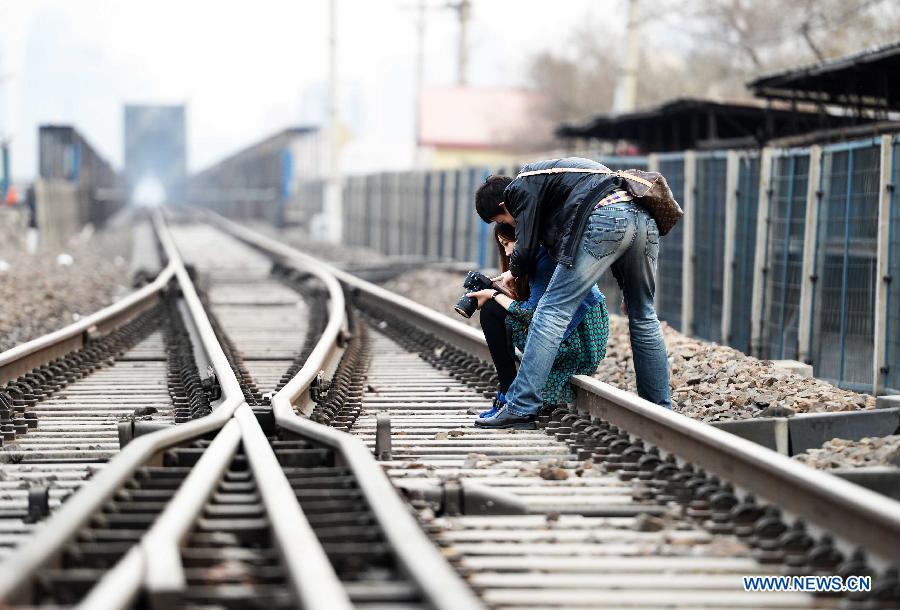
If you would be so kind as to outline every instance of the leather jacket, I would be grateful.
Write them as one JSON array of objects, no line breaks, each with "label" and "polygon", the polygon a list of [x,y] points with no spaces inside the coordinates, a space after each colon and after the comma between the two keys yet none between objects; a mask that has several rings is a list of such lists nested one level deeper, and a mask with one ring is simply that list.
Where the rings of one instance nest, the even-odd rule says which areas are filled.
[{"label": "leather jacket", "polygon": [[[510,258],[510,271],[515,278],[526,273],[531,269],[537,254],[538,246],[542,244],[556,262],[571,267],[586,226],[588,216],[596,202],[616,189],[623,188],[624,179],[610,175],[583,173],[558,173],[518,177],[513,180],[504,191],[504,202],[508,211],[516,220],[516,246]],[[584,158],[572,157],[540,161],[523,166],[522,172],[554,168],[608,169],[604,165]],[[595,196],[589,201],[585,198],[595,187],[601,187]]]}]

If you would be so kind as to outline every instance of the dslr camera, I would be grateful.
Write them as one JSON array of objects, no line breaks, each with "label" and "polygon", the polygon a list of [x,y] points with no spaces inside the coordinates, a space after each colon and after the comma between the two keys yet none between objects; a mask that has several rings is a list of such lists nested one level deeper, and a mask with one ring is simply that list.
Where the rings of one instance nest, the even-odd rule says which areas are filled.
[{"label": "dslr camera", "polygon": [[[463,285],[467,292],[473,292],[494,287],[490,278],[477,271],[470,270],[467,274],[465,279]],[[457,303],[454,307],[455,311],[465,318],[469,318],[473,315],[477,308],[477,300],[472,297],[467,297],[465,294],[459,298]]]}]

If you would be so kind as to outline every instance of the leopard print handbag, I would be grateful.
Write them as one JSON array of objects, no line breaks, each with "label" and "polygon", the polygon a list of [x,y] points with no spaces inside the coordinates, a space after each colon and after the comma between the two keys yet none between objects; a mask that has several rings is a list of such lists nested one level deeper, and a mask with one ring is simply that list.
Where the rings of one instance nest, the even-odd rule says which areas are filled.
[{"label": "leopard print handbag", "polygon": [[651,216],[655,220],[661,236],[667,235],[683,216],[684,212],[676,200],[664,176],[655,172],[648,172],[635,169],[631,169],[614,173],[625,179],[629,191],[635,199]]}]

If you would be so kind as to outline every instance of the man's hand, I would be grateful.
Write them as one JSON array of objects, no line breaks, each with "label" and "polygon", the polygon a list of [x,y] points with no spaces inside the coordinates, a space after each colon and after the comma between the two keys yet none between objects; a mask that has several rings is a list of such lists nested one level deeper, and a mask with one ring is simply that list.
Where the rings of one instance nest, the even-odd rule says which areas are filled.
[{"label": "man's hand", "polygon": [[510,271],[507,270],[500,275],[491,279],[497,288],[508,295],[515,293],[514,279]]},{"label": "man's hand", "polygon": [[495,292],[495,289],[491,288],[468,293],[464,296],[475,298],[477,301],[477,308],[480,310],[487,302],[491,300]]}]

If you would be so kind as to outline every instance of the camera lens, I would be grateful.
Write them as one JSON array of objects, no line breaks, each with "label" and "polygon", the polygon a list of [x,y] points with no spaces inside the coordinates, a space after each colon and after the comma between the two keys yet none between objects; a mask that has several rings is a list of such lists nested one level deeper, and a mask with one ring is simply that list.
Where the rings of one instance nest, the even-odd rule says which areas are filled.
[{"label": "camera lens", "polygon": [[477,308],[477,299],[463,295],[454,307],[455,311],[460,315],[466,318],[471,318]]}]

